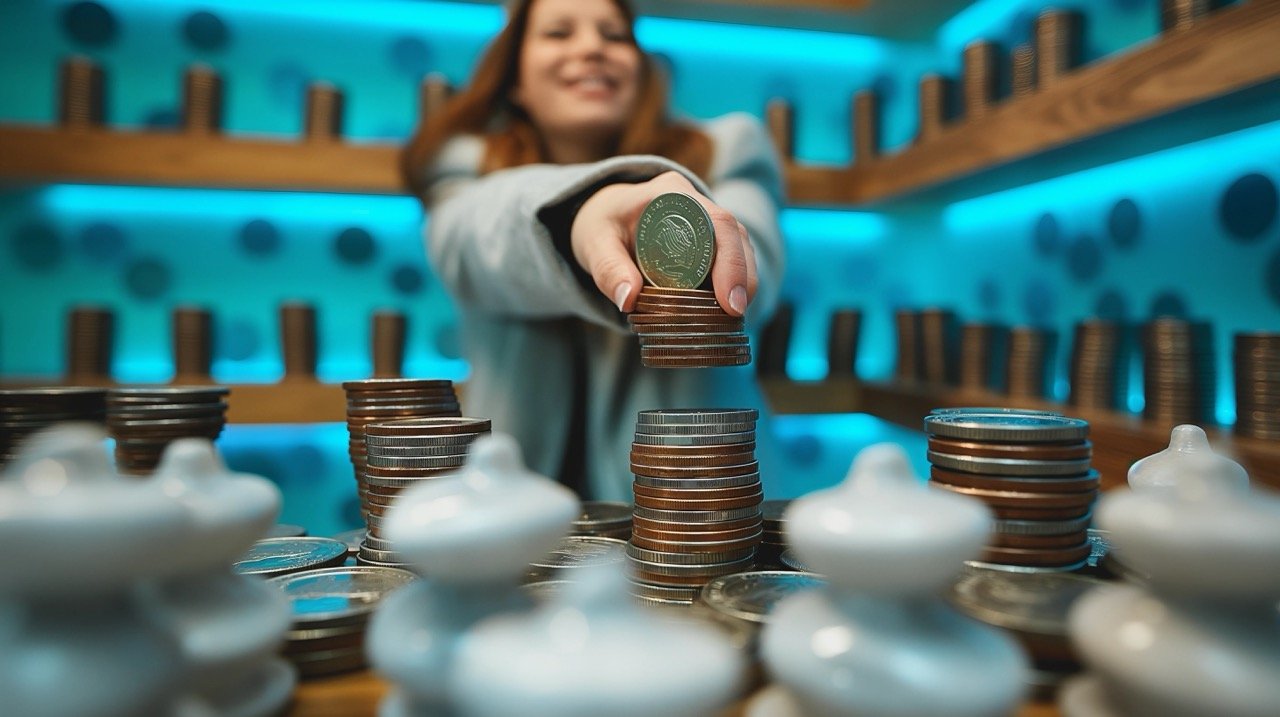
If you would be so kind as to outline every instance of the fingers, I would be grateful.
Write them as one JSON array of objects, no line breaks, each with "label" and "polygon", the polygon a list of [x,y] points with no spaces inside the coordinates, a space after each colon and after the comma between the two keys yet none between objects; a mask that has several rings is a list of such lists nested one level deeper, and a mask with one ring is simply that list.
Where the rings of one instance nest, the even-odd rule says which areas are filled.
[{"label": "fingers", "polygon": [[743,240],[744,253],[746,258],[748,303],[753,300],[758,288],[758,272],[754,249],[748,232],[745,226],[738,222],[739,233]]},{"label": "fingers", "polygon": [[594,243],[587,256],[587,269],[592,276],[598,289],[606,296],[610,298],[620,311],[627,312],[633,308],[635,300],[643,283],[643,279],[627,248],[624,236],[620,233],[613,237],[601,237],[600,241]]}]

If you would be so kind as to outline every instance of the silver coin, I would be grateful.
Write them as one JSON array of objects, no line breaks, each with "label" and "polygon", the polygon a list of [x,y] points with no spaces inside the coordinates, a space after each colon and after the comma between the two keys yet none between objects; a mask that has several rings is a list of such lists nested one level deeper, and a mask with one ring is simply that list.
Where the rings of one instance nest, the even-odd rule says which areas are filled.
[{"label": "silver coin", "polygon": [[658,478],[634,474],[634,485],[652,488],[672,490],[707,489],[711,490],[743,487],[759,484],[761,475],[757,472],[745,475],[720,478]]},{"label": "silver coin", "polygon": [[991,625],[1020,632],[1059,637],[1067,636],[1067,614],[1072,604],[1084,593],[1107,583],[1097,579],[1061,572],[1026,573],[1003,570],[968,570],[953,584],[947,597],[956,608],[973,618]]},{"label": "silver coin", "polygon": [[701,586],[676,587],[656,585],[631,579],[630,584],[631,591],[634,596],[666,600],[679,600],[691,602],[697,598],[701,591]]},{"label": "silver coin", "polygon": [[694,599],[681,599],[659,598],[644,595],[632,594],[632,599],[641,605],[654,607],[669,608],[686,608],[691,607],[694,603]]},{"label": "silver coin", "polygon": [[945,407],[931,409],[931,415],[952,415],[956,414],[973,415],[999,415],[1010,414],[1031,415],[1062,416],[1062,413],[1056,411],[1003,407]]},{"label": "silver coin", "polygon": [[1085,421],[1069,417],[1019,413],[1015,414],[943,414],[927,416],[924,421],[925,433],[943,437],[987,441],[1013,442],[1017,443],[1080,440],[1088,438],[1089,424]]},{"label": "silver coin", "polygon": [[728,445],[755,442],[756,432],[752,430],[747,432],[727,433],[708,435],[673,435],[657,436],[637,433],[634,437],[634,443],[644,445],[675,446],[699,446]]},{"label": "silver coin", "polygon": [[1041,535],[1059,535],[1085,531],[1092,521],[1091,513],[1078,518],[1067,520],[1049,521],[1027,520],[994,520],[992,526],[992,531],[998,533],[1032,536]]},{"label": "silver coin", "polygon": [[715,611],[729,617],[761,624],[766,623],[768,615],[778,602],[796,593],[824,586],[827,581],[813,573],[783,571],[756,571],[718,577],[703,586],[700,596],[702,602]]},{"label": "silver coin", "polygon": [[554,573],[564,570],[619,563],[624,559],[625,542],[620,540],[593,536],[567,536],[561,540],[549,554],[531,563],[530,567],[536,571]]},{"label": "silver coin", "polygon": [[323,567],[330,567],[342,562],[347,557],[347,546],[343,542],[327,538],[313,537],[271,538],[258,541],[248,552],[233,564],[232,568],[237,574],[273,577]]},{"label": "silver coin", "polygon": [[443,446],[467,446],[481,436],[489,432],[484,432],[453,434],[406,436],[392,436],[364,435],[363,440],[369,450],[373,450],[375,446],[402,447]]},{"label": "silver coin", "polygon": [[756,422],[749,422],[679,424],[670,423],[662,424],[636,424],[636,435],[660,436],[683,435],[706,435],[754,432],[756,428]]},{"label": "silver coin", "polygon": [[779,562],[783,565],[795,571],[813,573],[790,548],[782,552],[779,557]]},{"label": "silver coin", "polygon": [[641,507],[636,507],[633,512],[634,516],[654,521],[691,524],[730,522],[760,516],[758,505],[742,508],[721,510],[701,511],[666,510]]},{"label": "silver coin", "polygon": [[378,563],[385,565],[398,566],[407,564],[403,555],[390,551],[384,551],[372,549],[366,544],[362,544],[358,550],[357,557],[360,559]]},{"label": "silver coin", "polygon": [[699,202],[687,194],[673,192],[663,194],[650,201],[643,211],[637,225],[635,245],[637,264],[646,280],[655,286],[690,289],[698,288],[708,277],[715,255],[715,237],[714,228],[708,213]]},{"label": "silver coin", "polygon": [[763,536],[764,531],[760,530],[744,538],[722,541],[676,541],[645,539],[646,543],[656,544],[663,549],[658,552],[691,552],[695,550],[704,550],[711,548],[713,552],[717,552],[714,548],[723,547],[719,552],[728,552],[739,549],[743,544],[758,543]]},{"label": "silver coin", "polygon": [[389,456],[377,454],[370,452],[366,458],[366,465],[370,467],[391,468],[420,468],[433,469],[461,467],[465,462],[466,455],[460,454],[441,456]]},{"label": "silver coin", "polygon": [[[370,534],[366,534],[362,544],[372,549],[387,552],[395,552],[394,547],[390,541],[374,536]],[[376,518],[378,516],[368,516]]]},{"label": "silver coin", "polygon": [[997,571],[1028,574],[1047,573],[1067,573],[1077,571],[1087,565],[1087,560],[1070,565],[1058,566],[1025,566],[991,563],[973,560],[964,561],[965,572],[984,571]]},{"label": "silver coin", "polygon": [[448,458],[460,458],[465,459],[470,444],[454,445],[446,445],[402,446],[375,444],[366,444],[366,455],[393,458],[414,458],[425,457]]},{"label": "silver coin", "polygon": [[675,564],[644,561],[631,556],[627,556],[628,563],[633,567],[650,574],[677,577],[717,576],[751,567],[754,561],[754,554],[744,558],[726,562],[698,564]]},{"label": "silver coin", "polygon": [[751,548],[737,550],[725,553],[676,553],[650,550],[628,544],[626,548],[626,555],[638,561],[666,565],[709,565],[721,563],[731,563],[754,556],[755,550]]},{"label": "silver coin", "polygon": [[411,572],[389,568],[357,567],[335,567],[309,571],[273,578],[270,582],[278,586],[290,600],[295,628],[316,628],[324,625],[347,624],[356,619],[365,619],[390,592],[415,580],[416,576]]},{"label": "silver coin", "polygon": [[419,474],[401,477],[391,477],[366,474],[362,477],[363,482],[369,487],[394,488],[404,488],[426,480],[433,480],[457,474],[457,469],[422,469]]},{"label": "silver coin", "polygon": [[936,452],[931,450],[926,452],[928,461],[933,465],[943,468],[968,473],[1022,477],[1071,476],[1088,474],[1091,468],[1091,459],[1069,460],[1038,460],[980,457]]}]

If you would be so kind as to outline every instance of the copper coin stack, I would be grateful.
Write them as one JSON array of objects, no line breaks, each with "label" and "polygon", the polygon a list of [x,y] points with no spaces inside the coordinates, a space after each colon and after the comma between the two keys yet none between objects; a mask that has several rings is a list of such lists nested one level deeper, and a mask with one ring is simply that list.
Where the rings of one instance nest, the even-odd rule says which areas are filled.
[{"label": "copper coin stack", "polygon": [[755,453],[755,430],[758,413],[755,409],[701,409],[641,411],[630,456],[635,504],[632,536],[626,552],[633,572],[633,594],[645,601],[661,604],[692,604],[703,585],[714,577],[751,569],[763,535],[761,509],[763,495]]},{"label": "copper coin stack", "polygon": [[931,464],[930,486],[983,500],[997,517],[988,546],[976,566],[1024,572],[1068,571],[1084,567],[1091,551],[1087,531],[1100,483],[1099,473],[1091,468],[1091,444],[1087,439],[1090,426],[1085,420],[1043,413],[983,412],[954,411],[927,416],[923,424],[928,437],[928,459]]},{"label": "copper coin stack", "polygon": [[136,475],[148,475],[154,470],[168,444],[175,439],[189,437],[217,439],[226,423],[225,414],[228,405],[224,400],[229,393],[229,388],[216,386],[169,386],[109,389],[106,398],[106,422],[110,434],[115,441],[115,455],[119,472]]},{"label": "copper coin stack", "polygon": [[1119,390],[1124,378],[1121,373],[1124,335],[1122,326],[1118,323],[1099,320],[1090,320],[1076,324],[1070,360],[1069,377],[1070,392],[1069,403],[1074,406],[1097,409],[1116,409],[1120,394]]},{"label": "copper coin stack", "polygon": [[634,312],[627,316],[633,331],[640,337],[642,363],[647,367],[668,368],[738,366],[750,364],[751,352],[742,317],[732,317],[720,307],[712,290],[670,288],[645,285],[641,290]]},{"label": "copper coin stack", "polygon": [[930,308],[920,311],[921,368],[924,381],[935,384],[949,384],[954,382],[956,343],[956,322],[954,313],[948,310],[939,308]]},{"label": "copper coin stack", "polygon": [[791,500],[769,500],[761,503],[761,510],[763,525],[763,534],[761,543],[757,551],[757,562],[761,565],[779,565],[782,553],[786,551],[784,511],[790,506]]},{"label": "copper coin stack", "polygon": [[1006,392],[1011,396],[1020,397],[1043,398],[1048,387],[1048,370],[1051,358],[1054,354],[1055,336],[1052,331],[1029,327],[1015,327],[1010,330],[1008,337],[1006,367]]},{"label": "copper coin stack", "polygon": [[105,419],[105,400],[107,389],[84,387],[40,387],[32,388],[0,390],[0,468],[10,462],[16,455],[22,441],[29,435],[58,423],[73,421],[85,421],[102,424]]},{"label": "copper coin stack", "polygon": [[1209,323],[1162,318],[1144,325],[1142,345],[1145,406],[1143,417],[1167,426],[1189,423],[1200,424],[1213,421],[1216,401],[1216,374],[1214,366],[1211,330]]},{"label": "copper coin stack", "polygon": [[352,463],[363,510],[367,514],[365,507],[366,488],[363,480],[366,461],[365,428],[371,423],[416,418],[460,416],[460,407],[452,382],[448,380],[392,378],[375,378],[349,381],[342,383],[347,399],[347,422],[349,434],[349,456]]},{"label": "copper coin stack", "polygon": [[963,389],[988,390],[998,384],[993,378],[994,360],[1002,335],[1001,327],[993,324],[979,323],[966,323],[961,326],[960,333],[959,366],[959,384]]},{"label": "copper coin stack", "polygon": [[895,312],[895,321],[897,340],[897,360],[895,368],[895,379],[914,382],[923,376],[922,360],[922,333],[920,312],[907,309],[900,309]]},{"label": "copper coin stack", "polygon": [[357,553],[357,561],[363,564],[391,567],[406,567],[406,563],[395,551],[383,532],[383,520],[393,501],[405,487],[454,473],[463,466],[469,446],[480,435],[490,432],[492,423],[486,419],[459,417],[433,417],[374,423],[364,426],[366,458],[363,474],[362,508],[365,514],[367,534]]},{"label": "copper coin stack", "polygon": [[828,359],[828,377],[856,376],[857,353],[861,324],[861,311],[854,309],[838,309],[830,316],[827,351]]},{"label": "copper coin stack", "polygon": [[1237,333],[1234,338],[1234,361],[1237,416],[1234,432],[1238,435],[1272,440],[1280,439],[1280,333]]}]

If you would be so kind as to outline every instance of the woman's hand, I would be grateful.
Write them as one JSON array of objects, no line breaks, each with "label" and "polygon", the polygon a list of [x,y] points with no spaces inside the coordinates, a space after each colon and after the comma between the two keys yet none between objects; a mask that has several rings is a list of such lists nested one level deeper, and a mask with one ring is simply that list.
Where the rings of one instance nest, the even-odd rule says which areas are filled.
[{"label": "woman's hand", "polygon": [[672,170],[640,184],[611,184],[600,189],[581,206],[571,226],[571,245],[574,257],[582,268],[591,275],[600,291],[617,305],[621,311],[631,311],[644,280],[634,260],[635,238],[640,215],[651,200],[664,193],[681,192],[694,198],[706,209],[714,227],[716,250],[711,276],[717,300],[724,310],[733,316],[742,316],[755,294],[757,285],[756,260],[746,229],[734,216],[705,197],[681,174]]}]

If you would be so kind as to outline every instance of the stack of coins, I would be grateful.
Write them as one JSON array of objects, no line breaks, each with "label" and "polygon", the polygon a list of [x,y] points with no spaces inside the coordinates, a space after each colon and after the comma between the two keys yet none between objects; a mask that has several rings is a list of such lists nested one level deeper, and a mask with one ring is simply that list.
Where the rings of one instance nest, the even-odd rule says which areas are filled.
[{"label": "stack of coins", "polygon": [[691,604],[704,584],[712,578],[750,569],[763,534],[760,507],[763,495],[755,453],[755,429],[758,412],[753,409],[702,410],[643,410],[639,415],[631,456],[635,502],[632,537],[627,552],[633,572],[633,593],[642,600],[664,604]]},{"label": "stack of coins", "polygon": [[917,144],[929,141],[941,134],[953,116],[953,108],[952,97],[954,90],[952,79],[936,74],[927,74],[919,80],[918,91],[919,126],[915,140]]},{"label": "stack of coins", "polygon": [[1030,45],[1022,45],[1015,48],[1012,53],[1011,90],[1012,97],[1023,97],[1034,93],[1036,87],[1037,73],[1035,49]]},{"label": "stack of coins", "polygon": [[469,446],[475,439],[491,430],[491,422],[486,419],[458,417],[434,417],[375,423],[364,426],[366,462],[363,472],[362,509],[366,518],[367,535],[357,554],[357,560],[362,564],[390,567],[404,567],[408,562],[397,554],[383,532],[383,520],[394,500],[404,488],[424,480],[429,480],[454,473],[463,466]]},{"label": "stack of coins", "polygon": [[1079,11],[1049,8],[1042,12],[1035,20],[1035,38],[1037,65],[1037,85],[1041,88],[1046,88],[1081,64],[1083,56],[1083,16]]},{"label": "stack of coins", "polygon": [[657,287],[646,285],[642,288],[634,312],[627,317],[632,329],[640,338],[642,363],[647,367],[670,368],[740,366],[751,362],[751,352],[743,318],[731,316],[720,307],[712,290]]},{"label": "stack of coins", "polygon": [[106,408],[105,401],[107,389],[84,387],[35,387],[31,388],[0,390],[0,468],[15,458],[22,442],[28,435],[62,422],[85,421],[101,424],[105,419]]},{"label": "stack of coins", "polygon": [[283,381],[315,381],[318,356],[317,318],[315,307],[309,304],[292,302],[284,304],[280,307],[281,340],[284,368]]},{"label": "stack of coins", "polygon": [[1201,425],[1214,419],[1216,387],[1211,330],[1209,324],[1162,317],[1145,325],[1142,340],[1145,405],[1144,418],[1168,426],[1190,423]]},{"label": "stack of coins", "polygon": [[1074,406],[1092,409],[1115,409],[1120,395],[1119,388],[1122,384],[1121,362],[1123,343],[1123,328],[1113,321],[1091,320],[1078,323],[1075,328],[1070,360],[1069,376],[1070,388],[1069,403]]},{"label": "stack of coins", "polygon": [[225,414],[229,389],[217,386],[171,386],[109,389],[106,399],[106,420],[109,433],[115,441],[116,468],[123,473],[146,476],[154,470],[168,444],[175,439],[190,437],[217,439],[226,423]]},{"label": "stack of coins", "polygon": [[988,546],[977,565],[1015,571],[1065,571],[1083,568],[1091,552],[1087,531],[1100,482],[1099,474],[1091,468],[1091,443],[1087,440],[1089,425],[1084,420],[1041,413],[989,412],[966,412],[962,410],[928,415],[923,424],[928,437],[928,459],[931,464],[930,484],[935,488],[983,500],[997,517]]},{"label": "stack of coins", "polygon": [[268,582],[280,589],[290,600],[293,620],[282,653],[297,669],[301,677],[308,678],[360,669],[366,666],[364,640],[369,618],[386,595],[416,579],[413,573],[392,568],[358,566],[319,569],[273,578]]},{"label": "stack of coins", "polygon": [[994,359],[998,350],[1004,347],[999,343],[1003,337],[1000,327],[992,324],[974,323],[967,323],[961,326],[960,335],[959,366],[959,383],[962,388],[976,390],[986,390],[994,387],[999,383],[993,380]]},{"label": "stack of coins", "polygon": [[856,375],[856,366],[861,320],[861,311],[853,309],[842,309],[834,312],[830,318],[828,338],[828,375],[834,377]]},{"label": "stack of coins", "polygon": [[788,356],[794,321],[794,306],[789,302],[782,302],[761,334],[760,353],[756,366],[758,374],[764,376],[785,376]]},{"label": "stack of coins", "polygon": [[952,378],[955,364],[955,314],[945,309],[931,308],[920,311],[920,333],[922,353],[921,360],[924,381],[936,384],[948,384],[953,382]]},{"label": "stack of coins", "polygon": [[96,306],[77,306],[72,309],[68,317],[67,334],[67,382],[85,385],[111,384],[111,366],[114,341],[114,314],[110,309]]},{"label": "stack of coins", "polygon": [[858,166],[865,166],[879,158],[881,141],[879,98],[875,90],[869,89],[857,92],[853,99],[854,163]]},{"label": "stack of coins", "polygon": [[1235,429],[1237,435],[1274,440],[1280,438],[1280,333],[1268,332],[1239,333],[1234,336],[1234,361],[1237,414]]},{"label": "stack of coins", "polygon": [[1161,31],[1166,32],[1187,30],[1211,13],[1218,5],[1222,4],[1221,0],[1160,0]]},{"label": "stack of coins", "polygon": [[580,515],[574,521],[571,528],[571,535],[610,538],[626,541],[630,538],[632,523],[632,508],[629,504],[618,502],[585,501],[581,505]]},{"label": "stack of coins", "polygon": [[178,307],[173,310],[171,326],[173,343],[174,371],[173,384],[204,384],[211,383],[212,343],[212,313],[206,309],[198,307]]},{"label": "stack of coins", "polygon": [[460,408],[452,382],[447,380],[419,379],[376,378],[348,381],[342,384],[347,397],[347,422],[349,434],[349,456],[352,463],[362,505],[365,499],[366,488],[363,481],[366,461],[365,428],[371,423],[413,418],[446,417],[460,417]]},{"label": "stack of coins", "polygon": [[999,90],[999,45],[993,41],[977,40],[965,46],[962,56],[963,60],[962,81],[965,117],[969,119],[977,119],[987,114],[996,101]]},{"label": "stack of coins", "polygon": [[763,524],[763,534],[761,542],[757,550],[757,564],[762,565],[780,565],[781,556],[787,549],[784,514],[791,501],[787,500],[771,500],[763,502],[760,506]]},{"label": "stack of coins", "polygon": [[900,309],[895,312],[895,321],[897,332],[897,361],[895,369],[895,376],[898,380],[907,381],[915,381],[922,377],[923,373],[921,365],[921,324],[919,312],[905,309]]},{"label": "stack of coins", "polygon": [[1006,391],[1010,396],[1036,398],[1044,398],[1048,384],[1047,377],[1056,342],[1052,331],[1028,327],[1015,327],[1010,330],[1008,338],[1006,366]]},{"label": "stack of coins", "polygon": [[346,560],[348,551],[345,543],[331,538],[313,537],[282,537],[262,539],[256,542],[232,567],[235,572],[242,575],[252,575],[266,579],[323,568],[340,567]]},{"label": "stack of coins", "polygon": [[619,539],[594,536],[571,536],[563,537],[551,552],[530,564],[526,582],[575,582],[582,569],[605,565],[621,563],[624,559],[627,542]]}]

